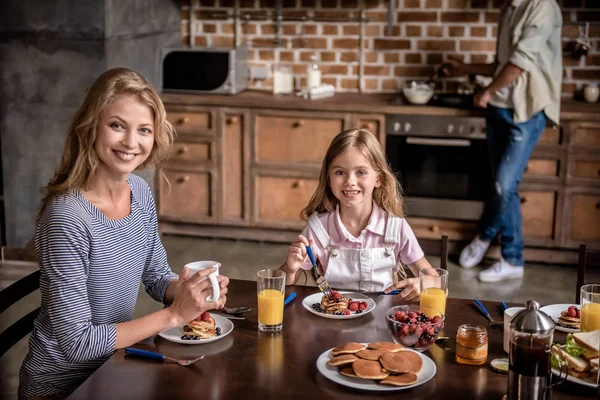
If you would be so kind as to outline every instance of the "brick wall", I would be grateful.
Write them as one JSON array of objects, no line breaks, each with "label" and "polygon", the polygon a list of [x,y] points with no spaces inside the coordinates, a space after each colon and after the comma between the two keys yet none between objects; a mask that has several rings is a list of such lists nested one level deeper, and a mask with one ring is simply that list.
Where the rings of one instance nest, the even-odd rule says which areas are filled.
[{"label": "brick wall", "polygon": [[[336,18],[356,18],[365,17],[370,20],[364,24],[362,88],[364,92],[394,92],[406,79],[427,79],[446,57],[453,57],[468,62],[491,62],[494,56],[499,8],[503,0],[396,0],[397,7],[391,36],[387,31],[387,0],[283,0],[282,16]],[[262,21],[252,20],[239,23],[238,42],[250,46],[250,64],[266,66],[271,71],[274,64],[288,65],[293,69],[296,87],[300,89],[306,85],[306,69],[312,55],[317,52],[321,58],[322,80],[335,86],[338,91],[354,92],[359,89],[359,44],[360,22],[282,22],[280,42],[276,44],[276,24],[269,19],[274,13],[274,0],[239,0],[240,14],[266,18]],[[563,45],[578,34],[578,26],[569,22],[593,21],[589,28],[591,47],[588,56],[577,59],[564,52],[563,96],[574,96],[589,81],[600,81],[600,0],[559,0],[563,15]],[[234,46],[234,21],[222,15],[233,12],[234,0],[191,0],[193,14],[192,39],[195,46]],[[190,44],[189,15],[189,1],[181,7],[183,44]],[[270,76],[266,81],[252,81],[251,87],[263,90],[271,90],[272,80]],[[444,80],[442,90],[451,91],[456,89],[459,80]],[[360,2],[365,6],[361,14]]]}]

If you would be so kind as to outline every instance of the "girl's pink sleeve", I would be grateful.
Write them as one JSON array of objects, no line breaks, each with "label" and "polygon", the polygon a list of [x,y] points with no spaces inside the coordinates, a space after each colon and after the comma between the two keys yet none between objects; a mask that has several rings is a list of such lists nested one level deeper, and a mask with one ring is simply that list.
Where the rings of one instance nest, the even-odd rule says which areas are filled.
[{"label": "girl's pink sleeve", "polygon": [[406,219],[402,218],[399,230],[399,240],[396,249],[396,253],[400,261],[405,264],[411,264],[417,261],[423,257],[424,253],[421,248],[413,231]]}]

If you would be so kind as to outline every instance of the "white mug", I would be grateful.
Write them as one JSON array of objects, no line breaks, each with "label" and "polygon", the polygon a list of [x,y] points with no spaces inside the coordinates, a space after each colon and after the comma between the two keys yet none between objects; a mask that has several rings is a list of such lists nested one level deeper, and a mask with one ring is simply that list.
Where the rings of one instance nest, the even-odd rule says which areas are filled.
[{"label": "white mug", "polygon": [[510,323],[515,314],[520,311],[526,309],[523,307],[513,307],[507,308],[504,312],[504,323],[503,344],[503,348],[506,353],[509,353],[509,348],[510,342],[509,344],[510,334]]},{"label": "white mug", "polygon": [[216,267],[216,271],[201,279],[203,281],[209,278],[212,285],[212,291],[213,295],[206,298],[206,301],[212,302],[213,301],[218,301],[220,294],[220,287],[217,278],[221,264],[215,261],[197,261],[184,265],[188,270],[188,279],[190,278],[200,271],[212,267]]}]

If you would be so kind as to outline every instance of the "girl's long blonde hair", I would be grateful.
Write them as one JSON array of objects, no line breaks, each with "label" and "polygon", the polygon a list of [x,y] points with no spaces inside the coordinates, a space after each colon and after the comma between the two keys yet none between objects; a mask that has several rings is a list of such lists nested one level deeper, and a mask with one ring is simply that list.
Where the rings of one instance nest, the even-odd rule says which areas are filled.
[{"label": "girl's long blonde hair", "polygon": [[318,186],[306,208],[301,213],[302,219],[306,221],[314,211],[318,213],[335,210],[339,200],[334,196],[329,184],[329,176],[332,163],[336,157],[351,148],[359,149],[379,176],[381,186],[373,190],[373,197],[377,205],[391,215],[404,217],[401,186],[388,165],[383,149],[373,134],[364,129],[351,129],[340,133],[333,139],[324,158],[320,174]]},{"label": "girl's long blonde hair", "polygon": [[154,143],[150,155],[137,169],[157,166],[167,158],[175,137],[175,131],[172,125],[166,120],[166,112],[159,96],[149,82],[139,74],[126,68],[114,68],[103,73],[94,83],[87,93],[83,103],[75,113],[68,129],[61,161],[53,176],[46,187],[42,189],[43,196],[36,222],[40,219],[46,206],[51,200],[60,195],[79,188],[88,189],[97,171],[99,160],[94,148],[98,128],[103,114],[108,107],[121,95],[136,95],[139,101],[148,106],[154,115]]}]

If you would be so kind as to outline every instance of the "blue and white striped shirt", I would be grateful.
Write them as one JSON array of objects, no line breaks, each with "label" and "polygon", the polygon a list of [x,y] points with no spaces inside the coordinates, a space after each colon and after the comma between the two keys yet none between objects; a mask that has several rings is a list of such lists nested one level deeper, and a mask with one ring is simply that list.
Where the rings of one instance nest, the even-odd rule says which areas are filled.
[{"label": "blue and white striped shirt", "polygon": [[156,210],[150,189],[142,178],[131,174],[126,178],[131,190],[131,213],[123,219],[111,220],[102,213],[78,191],[59,196],[48,204],[36,229],[35,242],[41,271],[40,288],[42,299],[41,311],[35,322],[29,345],[29,351],[21,368],[19,395],[24,396],[40,396],[72,391],[106,361],[115,352],[116,324],[132,319],[140,282],[144,284],[147,293],[159,302],[163,301],[169,282],[177,277],[168,266],[165,251],[158,235]]}]

